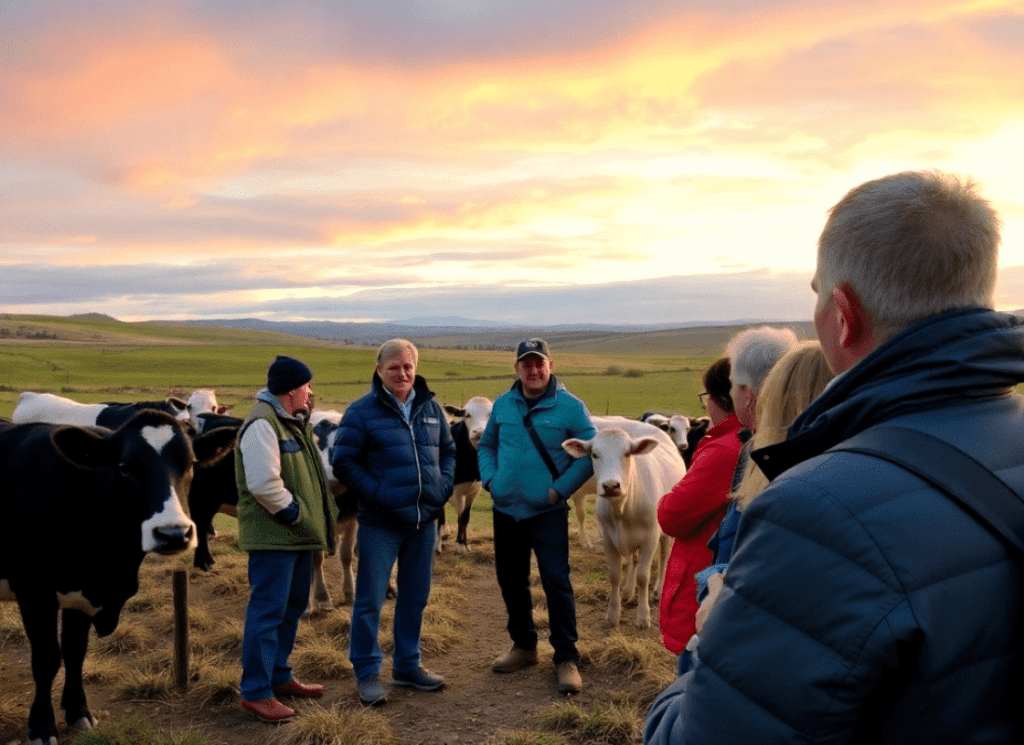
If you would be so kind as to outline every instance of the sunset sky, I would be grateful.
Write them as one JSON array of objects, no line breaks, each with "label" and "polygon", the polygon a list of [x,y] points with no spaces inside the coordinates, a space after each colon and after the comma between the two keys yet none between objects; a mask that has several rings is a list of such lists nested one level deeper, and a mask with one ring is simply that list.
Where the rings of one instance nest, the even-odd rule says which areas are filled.
[{"label": "sunset sky", "polygon": [[1019,0],[644,0],[368,0],[191,2],[3,0],[0,4],[0,313],[104,313],[126,320],[257,317],[273,320],[387,320],[439,315],[528,323],[631,323],[810,319],[815,244],[829,206],[862,181],[903,170],[936,169],[973,177],[1004,220],[998,307],[1024,308],[1024,4]]}]

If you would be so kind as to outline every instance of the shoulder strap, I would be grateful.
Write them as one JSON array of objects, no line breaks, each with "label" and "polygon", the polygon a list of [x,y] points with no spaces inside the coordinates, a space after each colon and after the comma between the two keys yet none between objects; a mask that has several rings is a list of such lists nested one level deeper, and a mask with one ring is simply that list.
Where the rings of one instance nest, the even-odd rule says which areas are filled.
[{"label": "shoulder strap", "polygon": [[894,426],[878,426],[867,429],[834,447],[827,452],[846,451],[875,457],[892,463],[916,475],[954,500],[984,526],[1011,546],[1019,553],[1024,553],[1024,503],[1019,495],[1011,489],[995,474],[971,456],[947,442],[917,430]]},{"label": "shoulder strap", "polygon": [[533,426],[530,416],[530,412],[524,415],[523,422],[525,427],[534,445],[552,476],[552,480],[557,480],[561,475],[547,450]]}]

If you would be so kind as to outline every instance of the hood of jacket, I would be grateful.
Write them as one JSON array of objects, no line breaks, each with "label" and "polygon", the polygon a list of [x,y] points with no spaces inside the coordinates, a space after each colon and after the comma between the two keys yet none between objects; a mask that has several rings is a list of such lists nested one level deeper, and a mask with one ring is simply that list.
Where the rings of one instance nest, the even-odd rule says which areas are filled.
[{"label": "hood of jacket", "polygon": [[985,309],[959,309],[936,314],[905,329],[840,376],[792,422],[785,442],[759,449],[751,455],[770,479],[868,428],[904,414],[947,407],[970,401],[1008,395],[1024,378],[1024,318]]}]

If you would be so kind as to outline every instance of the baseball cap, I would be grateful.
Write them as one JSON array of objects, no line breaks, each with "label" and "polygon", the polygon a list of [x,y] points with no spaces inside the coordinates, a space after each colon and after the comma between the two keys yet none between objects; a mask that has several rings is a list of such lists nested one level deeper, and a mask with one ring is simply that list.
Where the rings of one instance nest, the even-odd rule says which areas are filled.
[{"label": "baseball cap", "polygon": [[550,360],[550,354],[548,344],[543,339],[533,338],[522,342],[518,346],[516,356],[516,362],[518,362],[524,357],[531,354],[540,356]]}]

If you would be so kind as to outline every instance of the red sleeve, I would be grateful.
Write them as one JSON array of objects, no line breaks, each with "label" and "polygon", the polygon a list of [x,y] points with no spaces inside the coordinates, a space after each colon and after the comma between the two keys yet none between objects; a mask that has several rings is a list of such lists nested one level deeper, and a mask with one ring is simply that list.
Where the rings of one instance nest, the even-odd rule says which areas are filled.
[{"label": "red sleeve", "polygon": [[695,452],[690,468],[684,477],[660,500],[657,513],[659,525],[664,533],[670,537],[683,539],[698,531],[709,519],[723,516],[741,447],[735,432],[730,432],[724,436],[703,441]]}]

